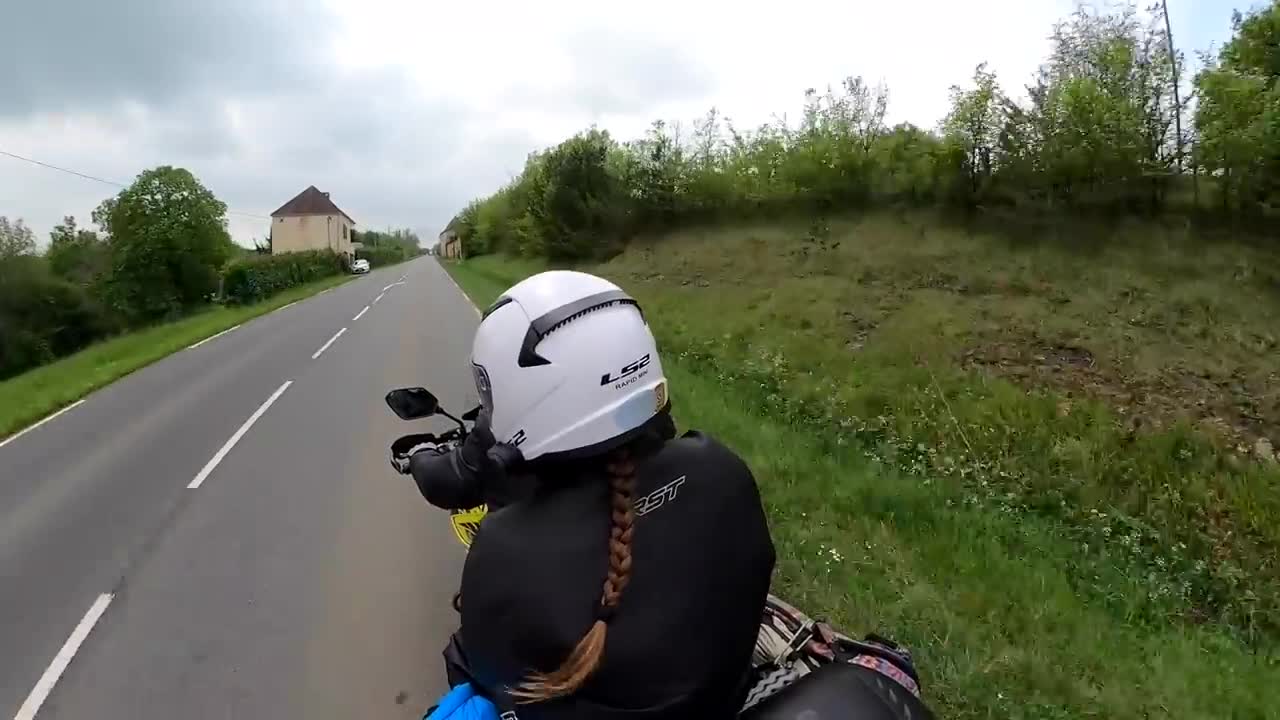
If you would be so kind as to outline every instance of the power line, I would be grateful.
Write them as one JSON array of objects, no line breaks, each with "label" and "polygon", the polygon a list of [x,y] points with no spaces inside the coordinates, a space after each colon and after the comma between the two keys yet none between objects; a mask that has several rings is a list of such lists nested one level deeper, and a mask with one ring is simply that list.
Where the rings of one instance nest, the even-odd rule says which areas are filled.
[{"label": "power line", "polygon": [[0,149],[0,154],[46,168],[74,175],[86,179],[122,188],[126,187],[124,184],[81,173],[76,171],[56,166],[36,160],[18,155]]},{"label": "power line", "polygon": [[[72,175],[92,181],[124,189],[127,185],[114,181],[105,179],[66,168],[61,167],[19,155],[0,149],[0,154],[18,160],[52,170]],[[226,214],[269,220],[270,216],[237,211],[228,209]]]}]

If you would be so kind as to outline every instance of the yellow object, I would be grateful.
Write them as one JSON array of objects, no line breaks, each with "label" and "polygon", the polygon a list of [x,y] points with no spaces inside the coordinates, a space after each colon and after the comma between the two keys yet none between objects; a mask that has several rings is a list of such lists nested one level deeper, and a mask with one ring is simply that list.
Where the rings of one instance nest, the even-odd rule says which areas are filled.
[{"label": "yellow object", "polygon": [[481,521],[487,513],[487,504],[468,509],[453,511],[450,516],[451,524],[458,539],[465,547],[470,547]]}]

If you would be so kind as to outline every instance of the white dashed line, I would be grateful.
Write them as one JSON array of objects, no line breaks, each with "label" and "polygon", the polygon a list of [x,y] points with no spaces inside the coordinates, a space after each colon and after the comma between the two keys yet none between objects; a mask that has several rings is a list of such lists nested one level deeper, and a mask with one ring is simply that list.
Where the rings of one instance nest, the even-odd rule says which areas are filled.
[{"label": "white dashed line", "polygon": [[293,381],[289,380],[284,383],[259,407],[206,464],[188,485],[187,489],[197,489],[206,479],[231,450],[265,412],[289,387]]},{"label": "white dashed line", "polygon": [[385,291],[384,293],[378,295],[371,304],[375,304],[381,300],[385,295]]},{"label": "white dashed line", "polygon": [[93,628],[102,616],[113,599],[113,595],[106,593],[99,595],[65,642],[15,715],[13,720],[33,720],[58,681]]},{"label": "white dashed line", "polygon": [[0,441],[0,447],[3,447],[16,439],[67,412],[83,403],[83,399],[74,402],[10,436]]},{"label": "white dashed line", "polygon": [[347,331],[347,327],[343,327],[311,356],[311,359],[315,360],[324,352],[343,334]]},{"label": "white dashed line", "polygon": [[293,306],[297,304],[300,301],[294,301],[278,308],[274,312],[278,312]]},{"label": "white dashed line", "polygon": [[356,315],[352,319],[352,323],[358,320],[366,313],[367,313],[370,308],[371,307],[367,305]]},{"label": "white dashed line", "polygon": [[190,345],[185,349],[189,350],[194,349],[221,336],[231,332],[242,326],[238,324],[233,326]]}]

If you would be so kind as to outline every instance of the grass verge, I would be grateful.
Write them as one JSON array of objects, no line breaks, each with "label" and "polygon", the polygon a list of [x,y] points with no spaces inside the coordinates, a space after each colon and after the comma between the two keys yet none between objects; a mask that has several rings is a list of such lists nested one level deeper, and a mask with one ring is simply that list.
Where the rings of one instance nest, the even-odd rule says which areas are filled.
[{"label": "grass verge", "polygon": [[[892,338],[938,327],[922,321],[954,298],[930,296],[886,339],[854,327],[878,355],[850,359],[848,347],[814,331],[827,312],[839,318],[848,283],[833,288],[823,276],[799,278],[784,263],[768,274],[752,254],[774,258],[789,249],[700,242],[681,247],[638,247],[597,270],[639,295],[659,336],[680,424],[710,430],[747,457],[761,484],[780,558],[774,586],[783,595],[855,632],[877,629],[909,644],[918,656],[930,701],[943,718],[1276,717],[1280,691],[1272,680],[1280,666],[1267,636],[1251,637],[1226,617],[1188,622],[1184,568],[1163,566],[1170,527],[1153,527],[1143,509],[1161,510],[1161,501],[1195,502],[1170,473],[1182,471],[1195,482],[1219,483],[1214,499],[1271,476],[1253,467],[1232,478],[1211,460],[1214,451],[1177,428],[1114,446],[1109,411],[1081,397],[1062,415],[1053,396],[1029,393],[1004,380],[922,365]],[[503,258],[483,258],[445,266],[480,307],[540,264]],[[870,401],[857,390],[882,394],[876,427],[845,427],[837,402]],[[1144,456],[1165,488],[1163,498],[1124,472],[1125,462],[1141,467]],[[1066,511],[1032,505],[1052,480],[1073,489],[1056,497]],[[1100,469],[1073,478],[1072,452],[1087,457],[1098,448]],[[1128,506],[1113,500],[1110,483],[1127,482],[1138,499]],[[1010,479],[1034,472],[1045,479],[1023,489]],[[999,427],[1000,441],[973,436],[976,429]],[[1251,507],[1259,519],[1269,516],[1265,496]],[[1185,516],[1170,514],[1166,522],[1181,531]],[[936,347],[948,336],[926,335]]]},{"label": "grass verge", "polygon": [[14,433],[99,388],[205,338],[287,305],[351,280],[353,276],[339,275],[285,291],[254,305],[215,307],[180,320],[128,333],[93,345],[74,354],[0,382],[0,439]]}]

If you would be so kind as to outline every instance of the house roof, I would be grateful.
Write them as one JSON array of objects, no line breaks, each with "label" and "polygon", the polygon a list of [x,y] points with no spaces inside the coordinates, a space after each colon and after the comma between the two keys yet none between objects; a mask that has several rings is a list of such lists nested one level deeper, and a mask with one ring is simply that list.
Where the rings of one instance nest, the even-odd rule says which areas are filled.
[{"label": "house roof", "polygon": [[313,184],[287,202],[270,215],[274,217],[308,215],[326,215],[341,214],[354,224],[354,220],[334,204],[327,193],[320,191]]}]

